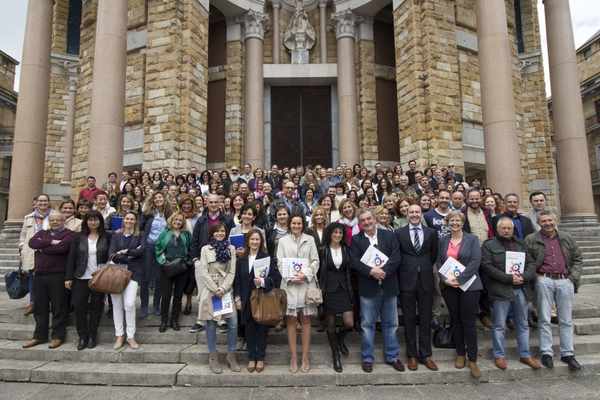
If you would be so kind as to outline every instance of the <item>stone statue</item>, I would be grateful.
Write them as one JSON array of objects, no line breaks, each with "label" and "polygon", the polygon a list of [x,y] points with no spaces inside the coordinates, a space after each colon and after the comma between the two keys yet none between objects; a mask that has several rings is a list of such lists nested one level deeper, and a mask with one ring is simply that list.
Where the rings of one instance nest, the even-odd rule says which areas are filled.
[{"label": "stone statue", "polygon": [[303,0],[296,0],[296,8],[293,16],[288,26],[284,36],[284,44],[287,49],[291,51],[292,64],[309,64],[309,50],[313,48],[316,40],[316,34],[314,29],[310,23],[306,12],[304,8]]}]

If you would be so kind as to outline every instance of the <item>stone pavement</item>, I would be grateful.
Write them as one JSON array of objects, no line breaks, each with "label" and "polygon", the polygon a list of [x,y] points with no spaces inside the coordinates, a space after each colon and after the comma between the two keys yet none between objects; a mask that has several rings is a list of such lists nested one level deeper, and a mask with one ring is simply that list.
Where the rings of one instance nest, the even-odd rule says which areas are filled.
[{"label": "stone pavement", "polygon": [[204,399],[219,400],[267,400],[272,399],[301,400],[349,400],[353,399],[402,400],[438,399],[451,400],[465,399],[474,400],[494,399],[545,400],[555,400],[578,399],[585,400],[600,399],[600,380],[597,373],[576,378],[562,378],[500,383],[483,383],[479,385],[464,385],[460,384],[440,385],[336,387],[327,386],[307,388],[198,388],[176,387],[165,388],[64,385],[25,383],[0,383],[0,400],[51,400],[55,399],[68,400],[89,400],[93,399],[112,400],[131,400],[135,399],[154,400],[185,400],[189,399],[200,400]]}]

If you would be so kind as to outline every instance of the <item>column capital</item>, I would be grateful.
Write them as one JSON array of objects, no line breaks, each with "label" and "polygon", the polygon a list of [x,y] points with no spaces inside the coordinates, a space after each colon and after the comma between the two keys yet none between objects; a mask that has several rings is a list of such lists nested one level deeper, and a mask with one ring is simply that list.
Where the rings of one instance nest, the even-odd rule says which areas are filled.
[{"label": "column capital", "polygon": [[265,13],[258,11],[250,10],[240,17],[240,22],[244,28],[243,36],[244,40],[251,38],[257,38],[264,41],[264,35],[265,31],[268,27],[268,23],[269,19]]},{"label": "column capital", "polygon": [[319,0],[319,8],[323,9],[327,8],[328,4],[328,0]]},{"label": "column capital", "polygon": [[274,9],[280,9],[281,7],[281,0],[272,0],[271,2],[273,10]]},{"label": "column capital", "polygon": [[343,11],[337,12],[331,16],[332,25],[336,24],[335,25],[336,33],[336,39],[340,39],[346,37],[355,38],[357,32],[356,28],[358,23],[363,21],[362,17],[348,9]]}]

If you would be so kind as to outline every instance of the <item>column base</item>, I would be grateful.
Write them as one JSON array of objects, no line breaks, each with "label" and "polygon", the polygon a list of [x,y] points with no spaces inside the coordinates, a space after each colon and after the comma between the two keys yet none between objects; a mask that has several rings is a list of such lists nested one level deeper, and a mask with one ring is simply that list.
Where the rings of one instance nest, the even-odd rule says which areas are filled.
[{"label": "column base", "polygon": [[593,236],[600,237],[600,223],[595,215],[587,215],[585,216],[566,216],[562,217],[559,226],[559,230],[567,232],[575,236]]}]

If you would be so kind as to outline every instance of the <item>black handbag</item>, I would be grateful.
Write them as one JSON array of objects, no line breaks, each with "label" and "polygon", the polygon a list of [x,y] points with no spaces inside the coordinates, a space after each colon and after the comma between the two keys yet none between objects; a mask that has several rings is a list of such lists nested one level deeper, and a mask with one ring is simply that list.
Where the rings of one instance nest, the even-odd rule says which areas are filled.
[{"label": "black handbag", "polygon": [[162,265],[162,269],[165,274],[168,278],[172,278],[176,276],[180,275],[184,273],[188,270],[187,264],[183,258],[175,258],[173,261],[169,261]]},{"label": "black handbag", "polygon": [[23,270],[20,263],[18,269],[7,273],[4,275],[6,290],[10,299],[20,299],[26,296],[29,292],[28,282],[28,278],[29,274]]},{"label": "black handbag", "polygon": [[451,325],[444,321],[444,324],[434,331],[433,338],[433,343],[434,347],[438,348],[442,348],[449,349],[455,348],[455,345],[453,337],[453,329]]}]

